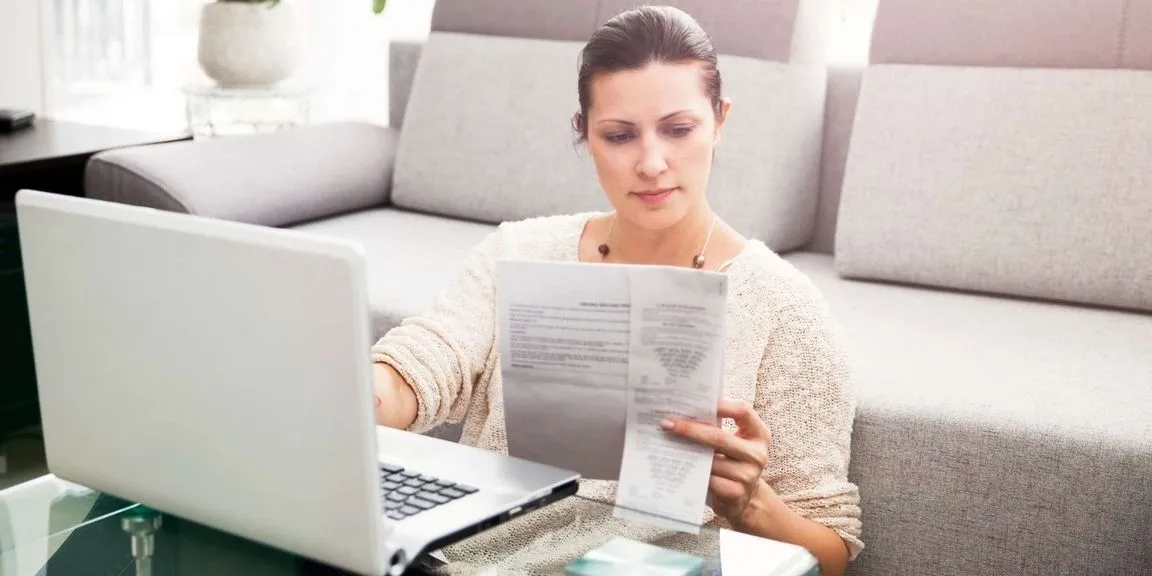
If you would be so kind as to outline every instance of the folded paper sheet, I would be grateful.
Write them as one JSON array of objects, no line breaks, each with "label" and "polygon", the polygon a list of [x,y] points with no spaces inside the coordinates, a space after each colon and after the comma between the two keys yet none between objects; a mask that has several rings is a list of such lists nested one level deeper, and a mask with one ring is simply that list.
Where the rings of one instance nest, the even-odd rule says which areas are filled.
[{"label": "folded paper sheet", "polygon": [[618,480],[617,516],[639,513],[634,519],[649,522],[660,517],[669,528],[695,532],[702,521],[713,450],[672,436],[659,429],[664,415],[675,415],[714,423],[722,386],[727,278],[724,274],[669,267],[550,262],[500,261],[498,265],[498,328],[502,358],[501,367],[509,453],[514,456],[571,469],[590,479]]}]

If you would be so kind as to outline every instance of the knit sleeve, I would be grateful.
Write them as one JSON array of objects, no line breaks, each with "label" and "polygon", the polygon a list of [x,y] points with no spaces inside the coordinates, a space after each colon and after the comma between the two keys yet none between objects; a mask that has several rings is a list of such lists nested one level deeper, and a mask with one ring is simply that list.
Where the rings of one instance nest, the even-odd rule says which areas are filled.
[{"label": "knit sleeve", "polygon": [[388,364],[397,370],[414,390],[417,400],[417,417],[408,429],[414,432],[425,432],[444,422],[458,422],[464,418],[471,400],[475,383],[484,370],[494,344],[496,307],[494,262],[500,248],[502,234],[498,229],[472,249],[458,275],[437,297],[432,308],[425,313],[406,319],[379,339],[372,348],[373,361]]},{"label": "knit sleeve", "polygon": [[797,280],[775,308],[775,316],[759,370],[754,406],[758,414],[769,426],[772,440],[768,462],[763,478],[792,510],[803,516],[834,529],[844,541],[853,560],[863,548],[858,488],[847,479],[855,401],[847,356],[840,329],[817,290],[805,279]]}]

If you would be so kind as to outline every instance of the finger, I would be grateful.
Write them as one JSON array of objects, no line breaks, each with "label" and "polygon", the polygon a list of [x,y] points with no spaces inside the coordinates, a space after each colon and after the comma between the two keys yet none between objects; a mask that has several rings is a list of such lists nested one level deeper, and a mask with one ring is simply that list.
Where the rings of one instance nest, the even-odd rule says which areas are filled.
[{"label": "finger", "polygon": [[768,426],[762,421],[751,403],[746,401],[724,398],[718,403],[717,415],[722,418],[732,418],[745,437],[767,440],[769,436]]},{"label": "finger", "polygon": [[735,460],[718,455],[713,460],[711,475],[732,480],[742,485],[746,486],[753,483],[759,479],[763,469],[754,463]]},{"label": "finger", "polygon": [[689,440],[712,447],[717,451],[729,457],[750,462],[762,462],[766,459],[766,455],[762,455],[763,449],[759,447],[764,443],[740,438],[733,434],[714,425],[687,420],[670,419],[666,422],[665,429]]},{"label": "finger", "polygon": [[715,500],[720,500],[721,503],[739,500],[745,495],[746,490],[745,486],[731,479],[715,476],[711,476],[709,483],[709,490],[713,495]]}]

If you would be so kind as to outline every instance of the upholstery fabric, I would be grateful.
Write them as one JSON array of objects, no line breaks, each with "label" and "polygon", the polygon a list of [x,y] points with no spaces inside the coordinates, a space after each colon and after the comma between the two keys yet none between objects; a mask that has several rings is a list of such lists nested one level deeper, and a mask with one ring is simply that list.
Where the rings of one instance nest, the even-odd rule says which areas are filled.
[{"label": "upholstery fabric", "polygon": [[[423,128],[401,132],[392,198],[399,207],[492,223],[545,215],[608,209],[587,151],[577,143],[569,121],[578,107],[574,69],[581,43],[433,32],[427,42],[415,79],[405,121]],[[713,205],[732,225],[782,251],[807,243],[815,216],[823,119],[824,71],[819,69],[724,55],[719,63],[726,93],[735,102],[715,158],[710,189]],[[496,113],[512,106],[515,113]]]},{"label": "upholstery fabric", "polygon": [[1152,525],[1152,412],[1152,315],[840,279],[829,255],[796,252],[785,258],[816,283],[845,332],[858,396],[850,478],[860,485],[866,548],[851,572],[859,574],[1147,574],[1152,568],[1152,548],[1148,548],[1147,526]]},{"label": "upholstery fabric", "polygon": [[402,127],[404,114],[406,109],[413,79],[419,62],[423,41],[402,40],[390,42],[389,47],[389,125],[398,130]]},{"label": "upholstery fabric", "polygon": [[437,295],[455,278],[470,250],[496,228],[493,226],[403,211],[392,208],[377,208],[298,225],[295,230],[356,241],[364,247],[367,260],[369,306],[372,317],[373,339],[378,338],[405,318],[430,310]]},{"label": "upholstery fabric", "polygon": [[124,148],[98,153],[88,163],[85,179],[86,195],[92,198],[270,226],[281,226],[349,211],[382,205],[387,202],[396,137],[394,130],[361,123],[336,123],[298,128],[271,134]]},{"label": "upholstery fabric", "polygon": [[1152,0],[1096,0],[1089,2],[1034,0],[1007,2],[1000,0],[969,0],[949,2],[933,2],[922,0],[882,0],[878,6],[870,55],[872,63],[1079,68],[1152,67]]},{"label": "upholstery fabric", "polygon": [[[832,20],[831,0],[692,0],[668,0],[659,3],[677,7],[692,15],[709,34],[719,54],[753,57],[781,62],[822,64],[829,26]],[[437,0],[431,26],[433,31],[467,33],[497,36],[586,42],[598,26],[625,10],[648,3],[640,0],[567,0],[563,2],[525,2],[514,0]]]},{"label": "upholstery fabric", "polygon": [[835,251],[838,267],[843,275],[1152,311],[1152,163],[1152,74],[1143,71],[932,67],[889,65],[872,67],[865,73],[841,199]]},{"label": "upholstery fabric", "polygon": [[[800,0],[727,0],[721,4],[714,0],[667,0],[658,3],[680,8],[692,16],[709,35],[718,54],[752,57],[781,62],[790,62],[792,41],[796,26]],[[597,24],[602,23],[623,11],[641,5],[651,3],[640,0],[604,0],[600,5]]]},{"label": "upholstery fabric", "polygon": [[406,112],[406,123],[421,129],[402,131],[398,145],[392,199],[400,207],[492,223],[534,216],[599,209],[606,206],[589,156],[576,143],[570,120],[578,108],[574,70],[581,43],[433,32],[425,45]]},{"label": "upholstery fabric", "polygon": [[1124,30],[1121,37],[1120,47],[1120,67],[1152,70],[1152,0],[1129,0],[1125,3],[1124,20]]},{"label": "upholstery fabric", "polygon": [[597,26],[597,7],[601,2],[597,0],[534,1],[528,2],[520,0],[436,0],[430,28],[434,31],[468,33],[497,36],[579,41],[587,41]]},{"label": "upholstery fabric", "polygon": [[746,235],[760,239],[776,251],[787,251],[803,245],[811,239],[818,200],[826,82],[826,72],[822,69],[735,57],[721,57],[719,65],[723,79],[725,93],[733,102],[721,140],[716,150],[709,189],[711,206],[731,225]]},{"label": "upholstery fabric", "polygon": [[812,241],[806,246],[806,250],[829,254],[833,253],[838,210],[849,146],[863,71],[863,67],[840,66],[829,68],[824,127],[821,167],[820,195]]}]

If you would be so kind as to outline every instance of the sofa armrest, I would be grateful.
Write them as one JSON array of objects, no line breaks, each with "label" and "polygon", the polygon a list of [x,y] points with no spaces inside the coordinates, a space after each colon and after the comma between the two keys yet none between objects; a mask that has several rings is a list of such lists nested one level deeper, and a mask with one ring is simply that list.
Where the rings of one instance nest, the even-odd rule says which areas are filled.
[{"label": "sofa armrest", "polygon": [[85,175],[85,194],[92,198],[269,226],[282,226],[385,204],[389,196],[396,141],[395,130],[366,123],[344,122],[301,127],[275,133],[121,148],[100,153],[90,158]]},{"label": "sofa armrest", "polygon": [[389,125],[397,129],[401,127],[408,100],[424,43],[422,40],[415,40],[406,39],[392,41],[389,46]]}]

